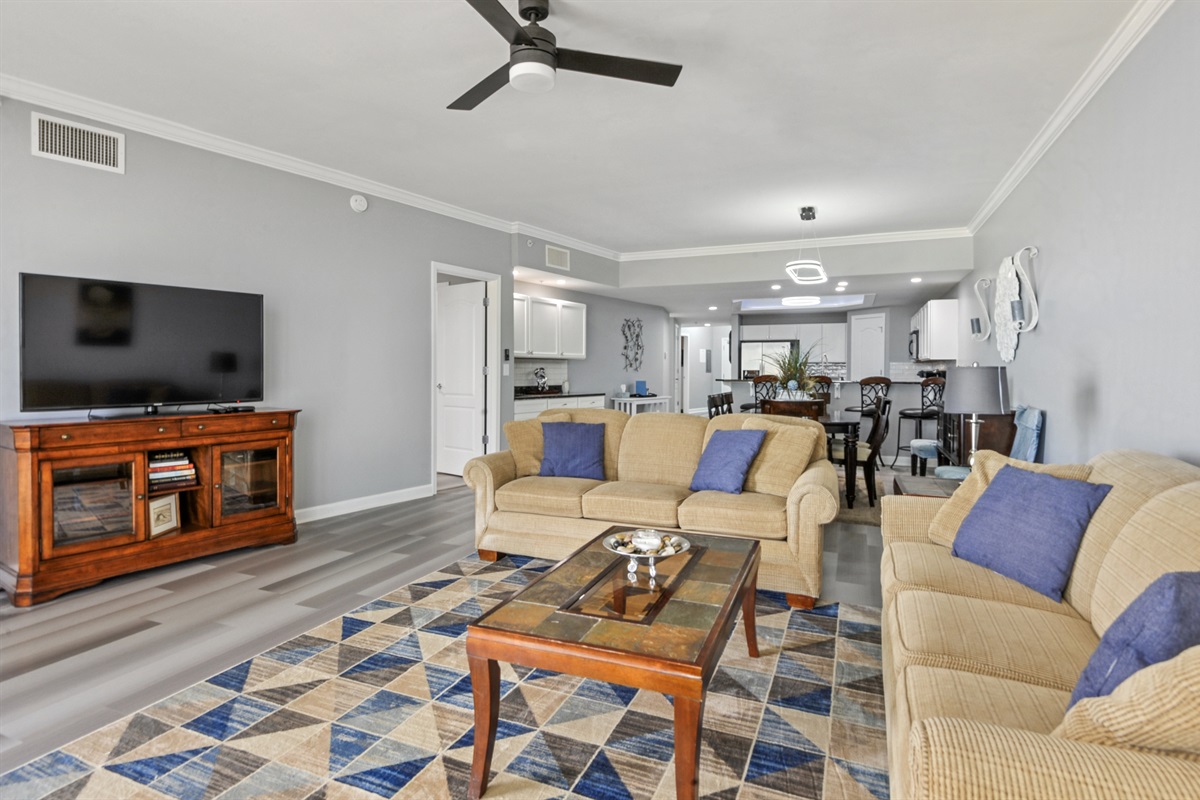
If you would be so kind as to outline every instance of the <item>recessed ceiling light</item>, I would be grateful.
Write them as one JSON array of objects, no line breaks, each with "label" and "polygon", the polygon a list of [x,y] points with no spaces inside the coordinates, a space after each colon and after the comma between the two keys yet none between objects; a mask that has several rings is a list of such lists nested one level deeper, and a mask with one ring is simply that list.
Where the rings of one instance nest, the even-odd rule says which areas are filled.
[{"label": "recessed ceiling light", "polygon": [[718,310],[718,307],[716,306],[709,306],[708,309],[710,311],[714,311]]},{"label": "recessed ceiling light", "polygon": [[704,327],[711,327],[711,323],[707,322],[705,324],[704,322]]},{"label": "recessed ceiling light", "polygon": [[838,287],[844,287],[848,286],[848,281],[839,281],[837,284]]},{"label": "recessed ceiling light", "polygon": [[920,277],[914,277],[909,280],[913,283],[918,283],[922,282],[922,278]]},{"label": "recessed ceiling light", "polygon": [[840,286],[835,287],[835,291],[838,292],[842,292],[846,291],[846,286],[842,286],[838,285]]},{"label": "recessed ceiling light", "polygon": [[781,299],[781,304],[785,306],[799,307],[820,305],[821,298],[816,296],[790,296]]},{"label": "recessed ceiling light", "polygon": [[772,291],[773,290],[777,290],[776,291],[781,289],[781,285],[777,284],[775,284],[771,286]]}]

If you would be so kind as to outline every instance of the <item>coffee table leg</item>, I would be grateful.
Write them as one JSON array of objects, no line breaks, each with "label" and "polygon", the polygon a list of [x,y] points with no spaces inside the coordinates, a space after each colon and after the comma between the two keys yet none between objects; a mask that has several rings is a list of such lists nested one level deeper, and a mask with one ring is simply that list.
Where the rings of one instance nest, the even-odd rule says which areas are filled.
[{"label": "coffee table leg", "polygon": [[703,713],[703,698],[695,699],[674,696],[676,796],[677,800],[694,800],[698,795],[698,776],[700,749],[700,725]]},{"label": "coffee table leg", "polygon": [[757,569],[748,580],[746,590],[742,603],[743,623],[746,633],[748,653],[752,657],[759,657],[756,628],[756,597]]},{"label": "coffee table leg", "polygon": [[470,800],[478,800],[486,791],[494,748],[499,708],[499,664],[494,660],[468,655],[473,697],[475,725],[473,756],[469,794]]}]

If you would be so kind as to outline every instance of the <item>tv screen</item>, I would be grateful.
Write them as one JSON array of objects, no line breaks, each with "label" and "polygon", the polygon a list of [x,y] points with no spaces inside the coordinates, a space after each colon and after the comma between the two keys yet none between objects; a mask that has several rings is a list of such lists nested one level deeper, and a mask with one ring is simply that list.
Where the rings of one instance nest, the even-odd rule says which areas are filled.
[{"label": "tv screen", "polygon": [[263,399],[263,297],[257,294],[22,273],[20,277],[21,303],[21,411],[28,411],[237,402]]}]

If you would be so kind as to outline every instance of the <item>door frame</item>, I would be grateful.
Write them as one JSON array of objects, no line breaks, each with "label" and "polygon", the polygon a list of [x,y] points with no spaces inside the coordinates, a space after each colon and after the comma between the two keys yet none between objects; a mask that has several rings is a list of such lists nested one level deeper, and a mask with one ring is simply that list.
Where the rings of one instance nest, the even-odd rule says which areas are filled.
[{"label": "door frame", "polygon": [[438,430],[437,377],[437,332],[438,310],[437,292],[438,274],[474,279],[485,283],[488,303],[485,313],[485,361],[488,371],[485,381],[485,404],[486,408],[484,430],[488,440],[483,452],[489,453],[499,446],[499,418],[500,386],[502,379],[500,338],[501,300],[501,278],[498,274],[465,267],[432,261],[430,275],[430,381],[428,386],[430,402],[430,485],[437,487]]}]

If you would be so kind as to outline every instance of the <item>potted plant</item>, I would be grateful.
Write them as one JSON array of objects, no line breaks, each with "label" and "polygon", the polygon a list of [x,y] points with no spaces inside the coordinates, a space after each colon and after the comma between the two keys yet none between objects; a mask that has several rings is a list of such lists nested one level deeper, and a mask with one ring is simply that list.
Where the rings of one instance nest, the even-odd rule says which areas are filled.
[{"label": "potted plant", "polygon": [[793,396],[797,393],[808,394],[814,387],[813,377],[809,373],[809,363],[811,354],[816,346],[815,344],[807,350],[802,352],[798,349],[794,348],[783,353],[768,355],[763,359],[771,364],[779,377],[781,390],[786,390]]}]

